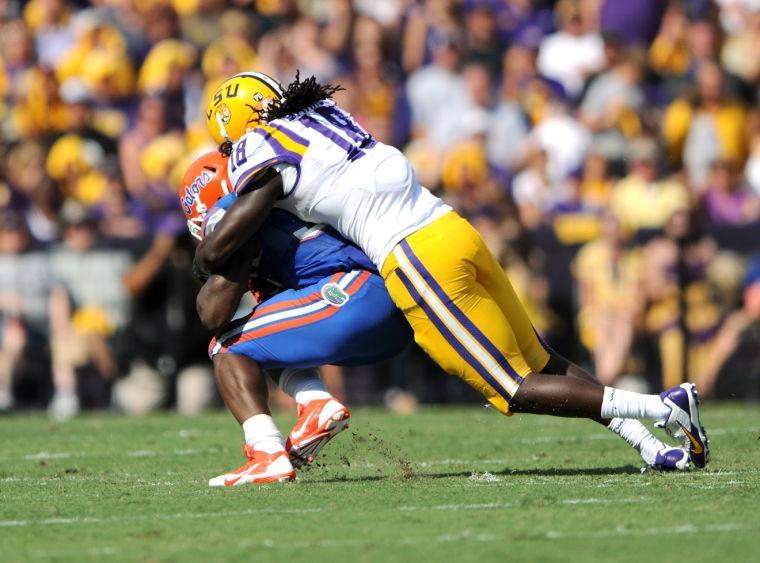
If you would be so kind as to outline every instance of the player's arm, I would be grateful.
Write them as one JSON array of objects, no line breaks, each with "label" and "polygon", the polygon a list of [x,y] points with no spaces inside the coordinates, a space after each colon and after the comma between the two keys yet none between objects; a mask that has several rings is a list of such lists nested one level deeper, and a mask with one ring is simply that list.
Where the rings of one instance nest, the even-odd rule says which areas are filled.
[{"label": "player's arm", "polygon": [[261,173],[240,190],[241,194],[214,229],[196,249],[195,259],[198,266],[203,272],[215,272],[221,269],[235,252],[243,246],[259,229],[266,219],[275,202],[283,196],[283,184],[280,174],[270,168]]},{"label": "player's arm", "polygon": [[250,275],[252,261],[258,250],[258,245],[255,240],[249,243],[235,253],[230,261],[220,269],[209,276],[197,296],[196,305],[199,316],[204,326],[215,334],[230,321],[238,306],[243,295],[247,291],[248,279]]}]

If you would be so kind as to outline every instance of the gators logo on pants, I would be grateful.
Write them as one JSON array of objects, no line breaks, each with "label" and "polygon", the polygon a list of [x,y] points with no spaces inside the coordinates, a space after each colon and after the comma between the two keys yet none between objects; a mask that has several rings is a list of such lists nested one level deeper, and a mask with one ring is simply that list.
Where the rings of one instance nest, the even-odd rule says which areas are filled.
[{"label": "gators logo on pants", "polygon": [[322,286],[321,293],[323,299],[334,306],[341,307],[349,300],[349,295],[335,283],[329,283]]}]

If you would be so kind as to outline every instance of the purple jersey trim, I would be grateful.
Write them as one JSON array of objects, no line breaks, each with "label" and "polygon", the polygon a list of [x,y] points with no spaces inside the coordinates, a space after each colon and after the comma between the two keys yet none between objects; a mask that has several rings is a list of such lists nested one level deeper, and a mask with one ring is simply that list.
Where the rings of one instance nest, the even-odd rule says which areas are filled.
[{"label": "purple jersey trim", "polygon": [[287,136],[293,141],[308,147],[310,143],[307,139],[301,136],[292,130],[279,123],[270,123],[269,125],[282,133]]},{"label": "purple jersey trim", "polygon": [[277,156],[286,157],[290,159],[295,159],[299,164],[302,158],[302,155],[294,151],[287,149],[269,132],[260,128],[256,128],[253,132],[262,136],[265,141],[272,149]]},{"label": "purple jersey trim", "polygon": [[234,187],[235,193],[239,195],[241,191],[254,176],[265,169],[281,163],[288,164],[295,166],[297,170],[297,175],[295,185],[289,194],[285,194],[286,197],[295,191],[296,188],[300,179],[300,159],[294,159],[286,155],[281,156],[276,156],[256,165],[239,177]]}]

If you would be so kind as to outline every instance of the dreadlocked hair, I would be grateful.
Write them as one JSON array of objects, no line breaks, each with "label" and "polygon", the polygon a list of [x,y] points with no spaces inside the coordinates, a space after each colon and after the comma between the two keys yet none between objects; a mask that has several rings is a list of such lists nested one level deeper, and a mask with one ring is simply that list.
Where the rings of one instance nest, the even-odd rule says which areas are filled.
[{"label": "dreadlocked hair", "polygon": [[336,86],[320,84],[313,75],[303,80],[300,79],[300,72],[297,71],[294,81],[289,84],[285,90],[281,101],[269,109],[267,113],[267,120],[269,121],[298,113],[323,100],[332,98],[332,94],[345,89],[338,85]]}]

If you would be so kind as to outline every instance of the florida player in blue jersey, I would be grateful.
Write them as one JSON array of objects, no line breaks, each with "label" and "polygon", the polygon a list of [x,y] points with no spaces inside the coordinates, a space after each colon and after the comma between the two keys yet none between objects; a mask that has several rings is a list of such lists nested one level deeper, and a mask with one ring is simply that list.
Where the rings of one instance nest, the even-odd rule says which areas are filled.
[{"label": "florida player in blue jersey", "polygon": [[[204,324],[216,333],[209,347],[220,392],[233,415],[244,426],[246,465],[210,480],[210,486],[225,486],[293,479],[295,467],[313,460],[319,450],[349,423],[349,411],[325,390],[313,367],[326,364],[363,365],[392,358],[411,341],[411,329],[389,297],[383,281],[366,255],[327,226],[305,223],[286,211],[274,210],[254,239],[237,253],[225,268],[211,274],[198,295],[198,309]],[[202,156],[188,169],[180,198],[192,234],[202,240],[216,225],[237,196],[227,194],[226,163],[222,154],[214,152]],[[261,368],[267,368],[283,389],[298,401],[299,419],[285,444],[271,417],[267,405],[267,388]],[[239,305],[251,286],[263,300],[253,308]]]}]

